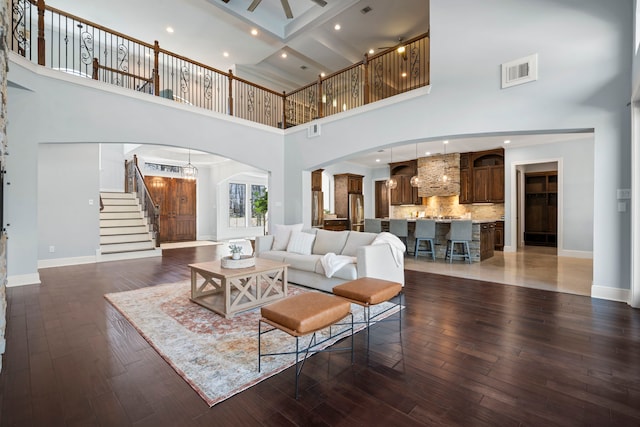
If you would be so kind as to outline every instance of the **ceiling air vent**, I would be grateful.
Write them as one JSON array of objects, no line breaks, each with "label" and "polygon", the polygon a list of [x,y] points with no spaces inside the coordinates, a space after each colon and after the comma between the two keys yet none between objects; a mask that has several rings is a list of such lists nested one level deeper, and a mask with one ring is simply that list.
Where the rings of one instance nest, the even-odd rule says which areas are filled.
[{"label": "ceiling air vent", "polygon": [[361,8],[361,13],[364,14],[366,14],[373,10],[372,9],[370,6],[367,6],[362,9]]},{"label": "ceiling air vent", "polygon": [[502,89],[517,85],[537,80],[538,76],[537,64],[538,62],[537,53],[529,56],[505,63],[501,65],[502,83]]}]

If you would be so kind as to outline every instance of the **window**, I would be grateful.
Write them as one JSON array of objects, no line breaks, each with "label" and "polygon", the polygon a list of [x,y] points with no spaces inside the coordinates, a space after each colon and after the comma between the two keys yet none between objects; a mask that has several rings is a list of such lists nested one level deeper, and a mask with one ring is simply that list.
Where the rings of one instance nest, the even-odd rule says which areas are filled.
[{"label": "window", "polygon": [[246,227],[246,184],[230,183],[229,186],[229,227]]},{"label": "window", "polygon": [[259,226],[263,225],[264,214],[254,211],[254,201],[258,198],[264,196],[266,188],[264,185],[251,185],[251,204],[250,202],[251,210],[251,227]]}]

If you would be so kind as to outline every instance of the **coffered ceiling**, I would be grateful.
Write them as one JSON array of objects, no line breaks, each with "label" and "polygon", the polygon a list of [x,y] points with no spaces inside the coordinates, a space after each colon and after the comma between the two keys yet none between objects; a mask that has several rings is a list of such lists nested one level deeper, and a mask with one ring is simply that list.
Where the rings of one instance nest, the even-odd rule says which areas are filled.
[{"label": "coffered ceiling", "polygon": [[[366,51],[397,45],[399,38],[406,39],[425,33],[429,27],[428,0],[327,0],[323,8],[321,0],[288,0],[293,18],[286,18],[281,0],[262,0],[252,12],[247,10],[254,0],[93,0],[89,1],[67,0],[48,0],[46,4],[150,43],[157,39],[163,48],[225,71],[232,69],[238,75],[278,91],[295,89],[315,81],[322,72],[329,74],[361,60]],[[167,33],[166,27],[173,27],[174,33]],[[257,35],[252,35],[250,30],[257,30]],[[341,29],[334,29],[337,23]]]}]

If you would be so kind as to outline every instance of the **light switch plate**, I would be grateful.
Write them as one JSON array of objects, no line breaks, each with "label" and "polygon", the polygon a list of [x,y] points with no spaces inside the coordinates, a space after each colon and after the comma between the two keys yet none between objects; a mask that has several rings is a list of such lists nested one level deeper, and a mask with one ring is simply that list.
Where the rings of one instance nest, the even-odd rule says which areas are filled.
[{"label": "light switch plate", "polygon": [[631,199],[631,189],[617,189],[617,199]]}]

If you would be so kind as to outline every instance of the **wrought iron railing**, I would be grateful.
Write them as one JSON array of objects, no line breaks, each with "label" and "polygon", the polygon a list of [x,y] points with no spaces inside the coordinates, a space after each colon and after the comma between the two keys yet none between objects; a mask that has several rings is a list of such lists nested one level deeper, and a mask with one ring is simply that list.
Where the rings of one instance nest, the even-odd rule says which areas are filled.
[{"label": "wrought iron railing", "polygon": [[181,56],[161,48],[156,40],[152,45],[46,5],[44,0],[12,0],[12,34],[10,42],[12,50],[38,64],[69,73],[207,109],[218,113],[231,115],[267,125],[282,128],[303,124],[315,119],[332,115],[429,84],[429,38],[427,33],[371,57],[365,55],[363,61],[289,93],[279,93],[235,76]]},{"label": "wrought iron railing", "polygon": [[153,238],[155,239],[155,246],[160,247],[161,236],[160,235],[160,206],[156,204],[153,200],[144,180],[144,177],[138,166],[137,158],[135,154],[132,160],[125,161],[125,192],[131,193],[135,193],[141,204],[142,210],[149,222]]}]

